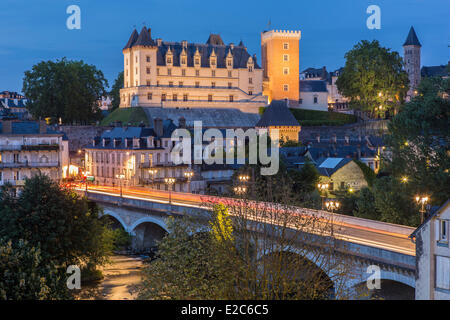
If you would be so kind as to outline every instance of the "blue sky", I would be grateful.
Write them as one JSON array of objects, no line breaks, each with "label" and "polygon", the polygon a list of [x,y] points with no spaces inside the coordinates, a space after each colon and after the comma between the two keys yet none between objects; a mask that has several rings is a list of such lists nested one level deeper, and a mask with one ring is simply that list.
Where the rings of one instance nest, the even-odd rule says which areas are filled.
[{"label": "blue sky", "polygon": [[[220,33],[225,43],[238,43],[242,40],[251,54],[256,53],[260,62],[260,33],[271,21],[271,29],[298,29],[302,31],[300,43],[300,69],[326,66],[329,71],[345,65],[344,54],[362,39],[378,39],[382,45],[402,53],[402,45],[412,24],[422,44],[422,65],[433,65],[446,64],[450,59],[450,18],[450,0],[307,0],[270,0],[238,0],[216,1],[194,0],[108,0],[2,0],[0,16],[0,90],[21,91],[24,71],[31,69],[32,65],[42,60],[53,60],[64,56],[70,59],[80,59],[101,69],[111,85],[118,72],[123,69],[123,58],[121,50],[126,43],[134,26],[140,31],[144,23],[152,29],[152,37],[172,41],[205,42],[210,33]],[[66,25],[66,8],[74,3],[81,8],[81,30],[67,30]],[[370,30],[366,27],[367,7],[373,4],[381,7],[381,30]]]}]

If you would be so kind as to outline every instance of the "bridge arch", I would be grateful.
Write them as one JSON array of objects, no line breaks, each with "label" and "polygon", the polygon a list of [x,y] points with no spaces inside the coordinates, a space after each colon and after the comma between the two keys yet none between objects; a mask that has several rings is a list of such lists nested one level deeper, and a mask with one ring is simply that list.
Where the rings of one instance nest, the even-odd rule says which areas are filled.
[{"label": "bridge arch", "polygon": [[139,251],[143,252],[147,252],[151,254],[156,253],[158,241],[161,241],[168,232],[168,228],[165,222],[152,217],[144,217],[134,222],[130,228],[130,232],[133,237],[133,247]]},{"label": "bridge arch", "polygon": [[162,228],[163,229],[168,233],[169,233],[169,229],[166,223],[160,219],[159,219],[149,216],[138,219],[129,227],[129,231],[133,234],[134,230],[140,225],[143,223],[147,223],[146,222],[155,224]]},{"label": "bridge arch", "polygon": [[130,231],[127,224],[126,224],[120,216],[120,215],[112,211],[108,210],[104,210],[102,217],[103,216],[108,216],[113,218],[119,222],[126,232],[130,233]]}]

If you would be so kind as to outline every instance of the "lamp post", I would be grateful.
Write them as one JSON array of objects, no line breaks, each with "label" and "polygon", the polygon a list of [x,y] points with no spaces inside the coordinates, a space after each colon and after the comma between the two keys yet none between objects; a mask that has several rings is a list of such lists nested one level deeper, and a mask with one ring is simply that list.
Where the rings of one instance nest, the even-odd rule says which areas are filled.
[{"label": "lamp post", "polygon": [[[321,201],[322,211],[324,208],[324,199],[326,196],[326,190],[328,190],[329,186],[329,184],[325,183],[318,183],[317,187],[318,187],[320,198],[321,196]],[[324,194],[325,191],[325,196]]]},{"label": "lamp post", "polygon": [[247,175],[239,175],[239,177],[238,177],[240,181],[244,183],[248,181],[249,181],[250,177]]},{"label": "lamp post", "polygon": [[120,197],[122,198],[123,195],[122,190],[122,181],[125,177],[125,175],[123,174],[118,174],[117,173],[116,178],[119,179],[120,191]]},{"label": "lamp post", "polygon": [[415,197],[417,204],[421,205],[419,210],[421,217],[421,223],[425,222],[424,221],[425,212],[426,212],[425,206],[429,199],[427,196],[416,196],[416,199]]},{"label": "lamp post", "polygon": [[188,192],[191,193],[191,190],[190,181],[194,174],[194,172],[192,171],[188,171],[184,172],[184,175],[187,179],[188,188]]},{"label": "lamp post", "polygon": [[407,176],[403,176],[401,179],[401,182],[405,184],[408,182],[408,177]]},{"label": "lamp post", "polygon": [[157,169],[149,169],[149,171],[148,171],[151,176],[151,186],[153,187],[151,187],[153,190],[154,181],[154,177],[158,171]]},{"label": "lamp post", "polygon": [[331,235],[333,238],[334,234],[334,210],[336,210],[339,208],[340,204],[338,201],[334,200],[335,201],[331,200],[325,202],[326,208],[331,211]]},{"label": "lamp post", "polygon": [[242,195],[246,193],[247,191],[247,187],[243,186],[236,186],[238,187],[234,187],[234,192],[238,195]]},{"label": "lamp post", "polygon": [[167,185],[168,185],[169,193],[169,204],[171,204],[171,195],[172,185],[175,183],[176,179],[174,178],[168,177],[170,178],[165,178],[164,180]]}]

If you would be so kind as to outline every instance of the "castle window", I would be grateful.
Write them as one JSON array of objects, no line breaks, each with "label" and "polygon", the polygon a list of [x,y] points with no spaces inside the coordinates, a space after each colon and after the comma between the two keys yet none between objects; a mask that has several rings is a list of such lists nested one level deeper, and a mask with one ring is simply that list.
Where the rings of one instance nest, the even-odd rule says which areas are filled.
[{"label": "castle window", "polygon": [[179,83],[179,87],[183,87],[183,82],[180,81]]},{"label": "castle window", "polygon": [[166,101],[166,95],[164,92],[161,96],[161,101]]},{"label": "castle window", "polygon": [[249,84],[250,84],[254,83],[252,82],[252,78],[249,78]]},{"label": "castle window", "polygon": [[197,75],[195,76],[199,76],[199,70],[196,70],[195,74]]},{"label": "castle window", "polygon": [[151,84],[150,80],[147,80],[146,83],[147,86],[150,86]]},{"label": "castle window", "polygon": [[283,48],[284,50],[288,50],[289,48],[289,43],[283,43]]},{"label": "castle window", "polygon": [[150,56],[146,56],[146,62],[150,62]]},{"label": "castle window", "polygon": [[171,76],[171,70],[169,67],[167,70],[167,75],[170,76]]},{"label": "castle window", "polygon": [[182,76],[186,76],[186,70],[184,69],[182,69]]},{"label": "castle window", "polygon": [[185,94],[183,96],[183,101],[188,101],[188,96],[189,95]]},{"label": "castle window", "polygon": [[208,100],[210,103],[213,99],[211,94],[209,94],[208,96]]},{"label": "castle window", "polygon": [[194,63],[195,61],[195,65],[199,65],[200,63],[200,62],[199,58],[195,58]]},{"label": "castle window", "polygon": [[212,82],[211,85],[212,88],[215,88],[216,84],[215,82]]},{"label": "castle window", "polygon": [[128,65],[128,59],[126,59],[126,65]]},{"label": "castle window", "polygon": [[284,84],[283,86],[283,90],[285,91],[289,91],[289,85],[288,84]]},{"label": "castle window", "polygon": [[313,99],[315,105],[316,104],[318,103],[318,97],[316,96],[314,96],[314,101]]},{"label": "castle window", "polygon": [[186,64],[186,58],[183,57],[181,60],[181,62],[183,65]]},{"label": "castle window", "polygon": [[215,77],[216,73],[215,74],[215,70],[212,70],[211,72],[211,76],[214,77]]},{"label": "castle window", "polygon": [[173,82],[171,80],[169,83],[169,87],[173,87]]},{"label": "castle window", "polygon": [[283,69],[283,74],[285,75],[289,75],[289,69],[290,68],[286,67],[284,68]]},{"label": "castle window", "polygon": [[283,61],[289,61],[289,54],[284,54],[283,57]]},{"label": "castle window", "polygon": [[158,67],[157,70],[157,75],[161,74],[160,73],[159,71],[160,71]]},{"label": "castle window", "polygon": [[173,99],[171,100],[176,101],[177,101],[177,94],[173,94]]},{"label": "castle window", "polygon": [[146,73],[149,74],[150,74],[150,68],[147,67],[146,69]]},{"label": "castle window", "polygon": [[232,88],[232,84],[230,81],[228,84],[228,88],[231,89]]},{"label": "castle window", "polygon": [[231,78],[232,76],[232,71],[228,71],[228,77]]},{"label": "castle window", "polygon": [[249,91],[248,94],[251,95],[254,93],[251,91]]},{"label": "castle window", "polygon": [[233,102],[234,100],[234,99],[233,95],[230,95],[229,98],[229,102]]},{"label": "castle window", "polygon": [[148,100],[152,100],[152,93],[148,93],[147,98]]}]

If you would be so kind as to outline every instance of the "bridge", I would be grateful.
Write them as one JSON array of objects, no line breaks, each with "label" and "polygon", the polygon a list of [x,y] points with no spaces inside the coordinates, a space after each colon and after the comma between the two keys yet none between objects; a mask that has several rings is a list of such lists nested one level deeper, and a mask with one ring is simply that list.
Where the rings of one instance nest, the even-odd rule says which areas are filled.
[{"label": "bridge", "polygon": [[[306,215],[317,215],[332,216],[333,222],[336,227],[333,236],[345,243],[347,252],[351,255],[352,261],[356,263],[354,273],[358,275],[353,281],[352,286],[365,282],[371,274],[367,273],[367,267],[371,265],[379,266],[381,270],[381,279],[391,281],[415,288],[415,245],[408,237],[415,229],[410,227],[337,214],[322,211],[303,208],[297,208],[297,212]],[[151,190],[140,187],[126,188],[122,193],[118,187],[98,186],[89,186],[88,192],[81,188],[75,190],[79,193],[85,195],[91,200],[100,204],[104,210],[104,214],[109,216],[133,236],[133,247],[138,248],[147,248],[155,245],[155,241],[159,240],[169,231],[166,223],[169,216],[194,215],[208,210],[204,205],[206,200],[213,200],[220,203],[228,198],[212,197],[189,193],[171,192],[159,190]]]}]

